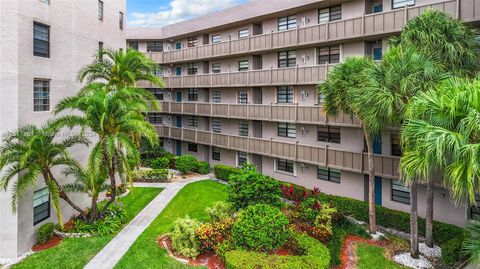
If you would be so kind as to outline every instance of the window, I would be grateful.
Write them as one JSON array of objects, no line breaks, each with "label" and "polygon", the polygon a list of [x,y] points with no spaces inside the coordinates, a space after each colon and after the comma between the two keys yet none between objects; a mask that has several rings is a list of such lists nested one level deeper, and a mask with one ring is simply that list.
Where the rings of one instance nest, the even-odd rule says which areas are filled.
[{"label": "window", "polygon": [[180,67],[176,67],[175,71],[176,69],[176,76],[181,76],[182,72],[182,68]]},{"label": "window", "polygon": [[328,126],[318,126],[318,141],[329,142],[336,143],[340,143],[340,128],[336,127]]},{"label": "window", "polygon": [[325,167],[321,167],[319,166],[317,170],[317,178],[323,180],[338,183],[340,183],[341,174],[340,170]]},{"label": "window", "polygon": [[104,42],[99,41],[99,51],[103,50],[104,46]]},{"label": "window", "polygon": [[219,161],[221,160],[221,156],[220,149],[215,147],[212,147],[212,159],[215,160]]},{"label": "window", "polygon": [[340,20],[341,18],[341,5],[337,5],[339,6],[328,7],[328,8],[319,9],[319,15],[318,22],[321,23],[327,22],[330,21]]},{"label": "window", "polygon": [[198,89],[194,88],[189,88],[188,91],[188,101],[198,101]]},{"label": "window", "polygon": [[128,41],[127,44],[128,47],[130,48],[138,51],[138,41]]},{"label": "window", "polygon": [[42,2],[46,4],[50,4],[50,0],[39,0]]},{"label": "window", "polygon": [[336,46],[328,46],[319,48],[319,52],[318,64],[326,64],[339,63],[340,59],[340,49],[339,45],[334,45]]},{"label": "window", "polygon": [[198,127],[198,118],[195,116],[189,116],[187,120],[187,122],[188,126],[193,127]]},{"label": "window", "polygon": [[103,6],[104,8],[103,3],[104,5],[103,1],[99,0],[98,3],[98,19],[103,21]]},{"label": "window", "polygon": [[157,66],[154,72],[154,75],[158,77],[162,77],[163,76],[163,72],[161,66],[162,65],[157,65]]},{"label": "window", "polygon": [[212,131],[215,133],[221,133],[221,121],[217,119],[212,119]]},{"label": "window", "polygon": [[239,136],[248,136],[249,134],[249,127],[248,122],[239,122],[238,127],[238,132]]},{"label": "window", "polygon": [[392,0],[392,9],[400,8],[406,6],[411,6],[415,5],[415,0]]},{"label": "window", "polygon": [[212,102],[215,103],[220,103],[221,101],[221,95],[220,91],[213,91],[212,94]]},{"label": "window", "polygon": [[44,188],[34,192],[33,201],[33,223],[34,225],[38,224],[47,219],[50,217],[50,197],[48,188]]},{"label": "window", "polygon": [[286,51],[278,52],[278,68],[293,67],[296,65],[296,51],[292,50],[293,51]]},{"label": "window", "polygon": [[197,46],[198,42],[198,41],[197,37],[190,37],[192,38],[188,38],[187,41],[187,47],[193,47]]},{"label": "window", "polygon": [[[163,50],[163,42],[161,41],[147,41],[146,43],[147,49],[146,47],[147,52],[162,52]],[[137,41],[137,46],[138,46],[138,42]],[[138,51],[138,47],[137,48]]]},{"label": "window", "polygon": [[277,103],[293,103],[293,86],[282,86],[277,88]]},{"label": "window", "polygon": [[163,122],[163,118],[162,114],[161,114],[157,112],[149,112],[148,115],[148,119],[150,123],[155,124],[162,124]]},{"label": "window", "polygon": [[164,97],[163,90],[159,88],[152,88],[148,89],[156,98],[158,100],[164,100]]},{"label": "window", "polygon": [[294,173],[294,162],[289,160],[281,159],[277,159],[276,162],[276,169],[279,171],[281,171],[289,173]]},{"label": "window", "polygon": [[221,35],[213,35],[212,38],[212,43],[217,43],[221,42]]},{"label": "window", "polygon": [[247,104],[248,100],[248,96],[247,91],[239,91],[238,94],[238,103],[241,104]]},{"label": "window", "polygon": [[49,42],[50,38],[50,26],[43,24],[35,22],[34,21],[33,32],[33,44],[34,56],[37,56],[49,58],[50,50]]},{"label": "window", "polygon": [[241,166],[246,163],[247,163],[248,160],[248,156],[246,152],[239,152],[241,151],[237,152],[237,166]]},{"label": "window", "polygon": [[402,153],[400,143],[400,134],[391,134],[391,155],[396,156],[401,156]]},{"label": "window", "polygon": [[187,74],[189,75],[193,75],[197,74],[198,69],[197,68],[197,64],[195,63],[188,63],[187,66]]},{"label": "window", "polygon": [[278,136],[283,137],[295,138],[296,136],[296,128],[295,124],[289,123],[278,123]]},{"label": "window", "polygon": [[292,29],[296,28],[296,16],[288,16],[284,17],[278,18],[278,30],[281,31],[285,30]]},{"label": "window", "polygon": [[162,148],[164,148],[164,140],[161,136],[159,139],[159,146]]},{"label": "window", "polygon": [[325,96],[322,94],[318,93],[317,100],[318,104],[321,105],[325,103]]},{"label": "window", "polygon": [[406,186],[399,181],[393,180],[392,181],[392,187],[391,185],[392,191],[392,201],[401,202],[401,203],[410,204],[410,188]]},{"label": "window", "polygon": [[469,210],[469,218],[472,219],[480,219],[480,208],[477,206],[480,205],[480,197],[476,196],[475,200],[475,204],[474,205],[470,205]]},{"label": "window", "polygon": [[376,47],[372,49],[372,56],[373,60],[381,60],[382,58],[383,53],[382,52],[382,47],[380,46],[381,47]]},{"label": "window", "polygon": [[243,29],[238,32],[238,37],[240,38],[244,38],[249,37],[249,29]]},{"label": "window", "polygon": [[182,47],[182,43],[178,42],[177,42],[175,46],[176,50],[180,50]]},{"label": "window", "polygon": [[249,61],[247,60],[241,60],[243,61],[239,61],[238,64],[238,70],[241,71],[247,71],[249,68]]},{"label": "window", "polygon": [[198,148],[197,144],[193,143],[190,143],[189,141],[188,146],[188,151],[193,152],[197,152]]},{"label": "window", "polygon": [[124,26],[124,16],[123,12],[119,12],[119,29],[122,30],[123,30]]},{"label": "window", "polygon": [[34,93],[33,97],[34,103],[34,111],[49,111],[50,109],[50,81],[48,80],[36,80],[38,79],[34,80]]},{"label": "window", "polygon": [[213,64],[212,65],[212,73],[220,73],[221,71],[221,67],[220,63],[215,63]]}]

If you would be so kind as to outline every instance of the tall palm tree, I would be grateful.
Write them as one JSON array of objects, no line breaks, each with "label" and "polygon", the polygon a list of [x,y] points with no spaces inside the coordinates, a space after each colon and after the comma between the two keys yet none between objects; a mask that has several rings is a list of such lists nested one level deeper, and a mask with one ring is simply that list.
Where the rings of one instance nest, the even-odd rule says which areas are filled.
[{"label": "tall palm tree", "polygon": [[110,86],[100,83],[90,83],[84,90],[75,96],[66,98],[59,103],[55,109],[55,114],[69,110],[82,112],[82,115],[68,115],[57,119],[58,125],[71,127],[78,126],[92,130],[98,137],[98,141],[93,147],[89,157],[89,170],[96,171],[106,167],[110,181],[111,197],[100,213],[102,218],[108,207],[116,198],[117,173],[122,181],[127,176],[132,168],[128,160],[133,159],[135,163],[139,162],[139,152],[132,138],[132,134],[140,137],[144,137],[152,144],[157,144],[157,134],[155,128],[145,120],[145,114],[149,108],[148,104],[143,97],[145,93],[134,88],[126,88],[111,90]]},{"label": "tall palm tree", "polygon": [[337,66],[329,73],[327,81],[318,86],[320,94],[324,96],[324,108],[327,114],[335,116],[340,112],[350,114],[356,113],[362,122],[363,130],[366,141],[368,153],[369,195],[368,194],[369,208],[369,231],[372,235],[376,233],[376,216],[375,199],[374,195],[375,191],[375,173],[373,149],[372,141],[375,136],[379,135],[378,129],[372,128],[380,124],[366,122],[371,119],[368,116],[368,108],[364,106],[357,100],[360,95],[358,92],[362,92],[365,87],[366,79],[366,70],[372,69],[375,65],[371,58],[364,57],[347,58],[344,62]]},{"label": "tall palm tree", "polygon": [[45,184],[49,190],[51,196],[53,207],[56,213],[60,227],[63,228],[63,219],[59,202],[60,197],[84,217],[84,211],[70,199],[61,185],[52,172],[53,167],[70,166],[76,166],[77,162],[70,156],[69,150],[72,146],[80,144],[88,145],[88,140],[81,135],[73,135],[61,141],[56,142],[56,135],[60,128],[51,122],[49,122],[39,128],[35,126],[31,125],[26,126],[7,134],[3,141],[0,151],[0,167],[4,172],[0,178],[0,185],[6,190],[10,184],[13,184],[12,197],[12,209],[16,211],[19,198],[28,188],[36,185],[39,177],[43,178]]},{"label": "tall palm tree", "polygon": [[[466,24],[459,20],[454,19],[447,14],[436,10],[428,10],[409,22],[402,31],[401,35],[397,38],[393,39],[392,43],[415,49],[422,54],[429,55],[436,61],[441,63],[445,71],[450,72],[457,76],[466,77],[474,77],[477,73],[480,67],[480,44],[476,38],[476,31]],[[433,178],[428,178],[427,185],[427,201],[426,224],[426,243],[429,247],[433,247]]]},{"label": "tall palm tree", "polygon": [[[373,118],[366,122],[383,123],[383,128],[380,126],[374,128],[380,128],[379,132],[387,131],[385,126],[400,126],[404,120],[406,110],[411,99],[419,93],[436,87],[440,82],[448,77],[448,73],[443,72],[443,68],[429,57],[423,54],[418,53],[415,49],[398,46],[392,46],[384,56],[381,63],[374,68],[368,70],[369,74],[367,77],[366,88],[356,99],[365,106],[372,108],[368,116]],[[417,205],[417,182],[411,178],[406,179],[401,177],[401,180],[406,180],[407,184],[411,186],[411,253],[413,258],[418,258],[418,239],[417,218],[418,214]]]}]

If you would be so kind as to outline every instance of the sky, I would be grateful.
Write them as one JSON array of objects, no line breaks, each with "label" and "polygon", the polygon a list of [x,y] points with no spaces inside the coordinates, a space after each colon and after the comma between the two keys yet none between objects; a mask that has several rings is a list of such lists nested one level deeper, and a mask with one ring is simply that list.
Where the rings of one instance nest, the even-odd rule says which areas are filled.
[{"label": "sky", "polygon": [[247,2],[248,0],[127,0],[127,25],[130,27],[158,27],[186,20],[204,15],[240,4]]}]

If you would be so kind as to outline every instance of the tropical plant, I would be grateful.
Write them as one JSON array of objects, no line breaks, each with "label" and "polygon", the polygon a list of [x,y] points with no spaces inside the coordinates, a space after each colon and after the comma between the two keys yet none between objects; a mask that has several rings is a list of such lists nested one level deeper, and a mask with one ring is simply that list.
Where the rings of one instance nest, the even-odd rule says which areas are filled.
[{"label": "tropical plant", "polygon": [[197,230],[201,227],[201,223],[198,221],[187,216],[185,218],[177,219],[173,224],[173,231],[169,234],[172,241],[172,247],[179,253],[189,258],[194,258],[200,254],[201,246],[195,232]]},{"label": "tropical plant", "polygon": [[469,221],[466,227],[470,235],[470,237],[465,240],[463,248],[463,252],[466,256],[470,257],[470,261],[476,264],[480,264],[480,220],[476,219],[474,219]]},{"label": "tropical plant", "polygon": [[91,83],[75,96],[66,98],[59,103],[55,109],[55,114],[69,110],[82,112],[80,115],[65,115],[56,120],[58,125],[71,127],[78,126],[87,128],[98,136],[98,140],[93,147],[89,157],[88,164],[90,170],[99,170],[106,167],[110,181],[111,197],[98,216],[102,218],[110,204],[114,202],[116,197],[117,173],[122,181],[132,180],[133,166],[140,161],[140,154],[132,138],[132,134],[139,137],[144,137],[152,144],[157,143],[157,134],[155,128],[145,120],[144,113],[148,112],[148,105],[144,98],[144,93],[132,88],[124,88],[111,91],[107,85],[100,83]]},{"label": "tropical plant", "polygon": [[60,129],[59,126],[50,121],[41,127],[37,127],[32,125],[28,125],[17,130],[7,133],[0,148],[0,167],[3,171],[0,180],[0,185],[5,191],[12,183],[12,210],[16,211],[19,198],[31,187],[37,185],[37,181],[41,176],[50,193],[52,204],[57,216],[60,227],[63,228],[63,219],[59,201],[60,197],[83,216],[83,210],[70,199],[61,185],[52,172],[53,168],[65,166],[78,166],[77,162],[70,156],[69,149],[73,146],[81,144],[88,145],[88,140],[82,135],[72,135],[65,139],[58,139],[57,133]]},{"label": "tropical plant", "polygon": [[197,165],[197,158],[191,155],[178,156],[175,162],[176,168],[178,170],[183,174],[189,173],[194,171],[196,169]]},{"label": "tropical plant", "polygon": [[41,226],[40,227],[37,232],[37,239],[38,243],[43,244],[44,244],[50,240],[54,235],[54,233],[55,225],[51,222],[47,223],[46,223]]}]

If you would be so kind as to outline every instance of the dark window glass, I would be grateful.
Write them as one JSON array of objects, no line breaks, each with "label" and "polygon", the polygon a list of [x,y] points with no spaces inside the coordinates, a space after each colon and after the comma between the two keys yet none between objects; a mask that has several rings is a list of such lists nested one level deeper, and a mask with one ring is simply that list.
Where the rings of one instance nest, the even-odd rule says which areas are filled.
[{"label": "dark window glass", "polygon": [[50,38],[50,26],[35,22],[34,21],[33,30],[33,44],[34,56],[37,56],[49,58],[50,50],[50,46],[49,42]]},{"label": "dark window glass", "polygon": [[99,20],[103,20],[103,1],[99,0],[98,3],[98,18]]},{"label": "dark window glass", "polygon": [[194,47],[198,45],[198,41],[197,37],[190,37],[192,38],[188,38],[187,41],[187,46],[190,47]]},{"label": "dark window glass", "polygon": [[123,12],[119,12],[119,29],[122,30],[123,30],[124,26],[124,16]]},{"label": "dark window glass", "polygon": [[239,130],[238,132],[239,136],[248,136],[249,134],[249,129],[248,122],[239,122],[238,126]]},{"label": "dark window glass", "polygon": [[194,88],[189,88],[188,91],[188,101],[198,101],[198,89]]},{"label": "dark window glass", "polygon": [[238,64],[238,70],[241,71],[247,71],[249,68],[249,61],[247,60],[241,60],[243,61],[239,61]]},{"label": "dark window glass", "polygon": [[[146,43],[147,49],[146,47],[147,52],[162,52],[163,50],[163,42],[161,41],[147,41]],[[137,51],[138,49],[138,41],[137,43]]]},{"label": "dark window glass", "polygon": [[34,104],[34,111],[49,111],[50,109],[50,90],[49,85],[50,87],[50,81],[46,80],[34,80],[34,92],[33,96]]},{"label": "dark window glass", "polygon": [[148,115],[148,119],[150,123],[155,124],[162,124],[163,122],[163,118],[162,114],[161,114],[157,112],[149,112]]},{"label": "dark window glass", "polygon": [[248,156],[246,152],[237,152],[237,166],[241,166],[246,163],[247,163],[247,156]]},{"label": "dark window glass", "polygon": [[176,70],[176,76],[181,76],[182,72],[182,68],[180,67],[178,67],[174,70]]},{"label": "dark window glass", "polygon": [[212,147],[212,159],[215,160],[219,161],[221,160],[221,156],[220,149],[216,148],[217,147]]},{"label": "dark window glass", "polygon": [[197,152],[198,148],[197,144],[193,143],[188,143],[188,151],[193,152]]},{"label": "dark window glass", "polygon": [[48,188],[44,188],[34,192],[33,201],[33,224],[35,225],[49,218],[50,216],[50,197]]},{"label": "dark window glass", "polygon": [[292,123],[278,123],[278,136],[284,137],[295,138],[296,136],[296,125]]},{"label": "dark window glass", "polygon": [[182,43],[178,42],[177,42],[175,46],[176,50],[180,50],[182,47]]},{"label": "dark window glass", "polygon": [[156,97],[156,99],[161,101],[165,99],[164,98],[163,90],[159,88],[151,88],[147,89]]},{"label": "dark window glass", "polygon": [[212,94],[212,102],[215,103],[220,103],[221,101],[221,95],[220,91],[213,91]]},{"label": "dark window glass", "polygon": [[138,51],[138,41],[129,41],[127,44],[129,48],[133,49]]},{"label": "dark window glass", "polygon": [[396,156],[401,156],[402,153],[400,143],[400,134],[391,134],[391,155]]},{"label": "dark window glass", "polygon": [[212,122],[212,131],[216,133],[221,133],[221,121],[217,119],[213,119]]},{"label": "dark window glass", "polygon": [[475,199],[475,203],[474,205],[470,205],[469,210],[469,218],[472,219],[480,219],[480,206],[479,208],[480,202],[480,197],[478,196],[477,195]]},{"label": "dark window glass", "polygon": [[340,20],[341,18],[341,5],[337,5],[339,6],[336,6],[325,8],[319,10],[319,17],[318,19],[319,23],[322,23],[330,21]]},{"label": "dark window glass", "polygon": [[240,91],[238,94],[238,103],[241,104],[247,104],[248,100],[248,95],[246,91]]},{"label": "dark window glass", "polygon": [[197,74],[198,69],[197,68],[197,64],[195,63],[188,63],[187,66],[187,71],[188,75],[193,75]]},{"label": "dark window glass", "polygon": [[285,30],[292,29],[296,28],[296,16],[288,16],[284,17],[278,18],[278,30],[281,31]]},{"label": "dark window glass", "polygon": [[289,160],[281,159],[277,159],[277,170],[280,171],[291,173],[295,172],[294,171],[294,162]]},{"label": "dark window glass", "polygon": [[282,86],[277,88],[277,103],[293,103],[293,86]]},{"label": "dark window glass", "polygon": [[406,204],[410,204],[410,188],[402,184],[402,182],[398,181],[392,180],[392,187],[391,185],[392,191],[391,189],[392,195],[392,200],[398,202],[404,203]]},{"label": "dark window glass", "polygon": [[215,63],[213,64],[212,65],[212,73],[220,73],[221,71],[221,65],[219,63]]},{"label": "dark window glass", "polygon": [[341,179],[341,174],[340,170],[324,167],[318,167],[317,172],[317,178],[322,180],[329,181],[337,183],[340,183]]},{"label": "dark window glass", "polygon": [[318,141],[337,143],[340,143],[340,128],[336,127],[328,126],[318,126],[318,137],[317,135]]},{"label": "dark window glass", "polygon": [[328,46],[319,48],[318,64],[323,64],[327,63],[331,64],[335,63],[339,63],[340,59],[340,49],[339,45],[334,45],[336,46]]},{"label": "dark window glass", "polygon": [[286,51],[278,52],[278,67],[281,68],[290,67],[294,67],[296,64],[296,51],[292,50],[293,51]]},{"label": "dark window glass", "polygon": [[198,127],[198,118],[195,116],[189,116],[187,120],[187,122],[188,126],[193,127]]}]

